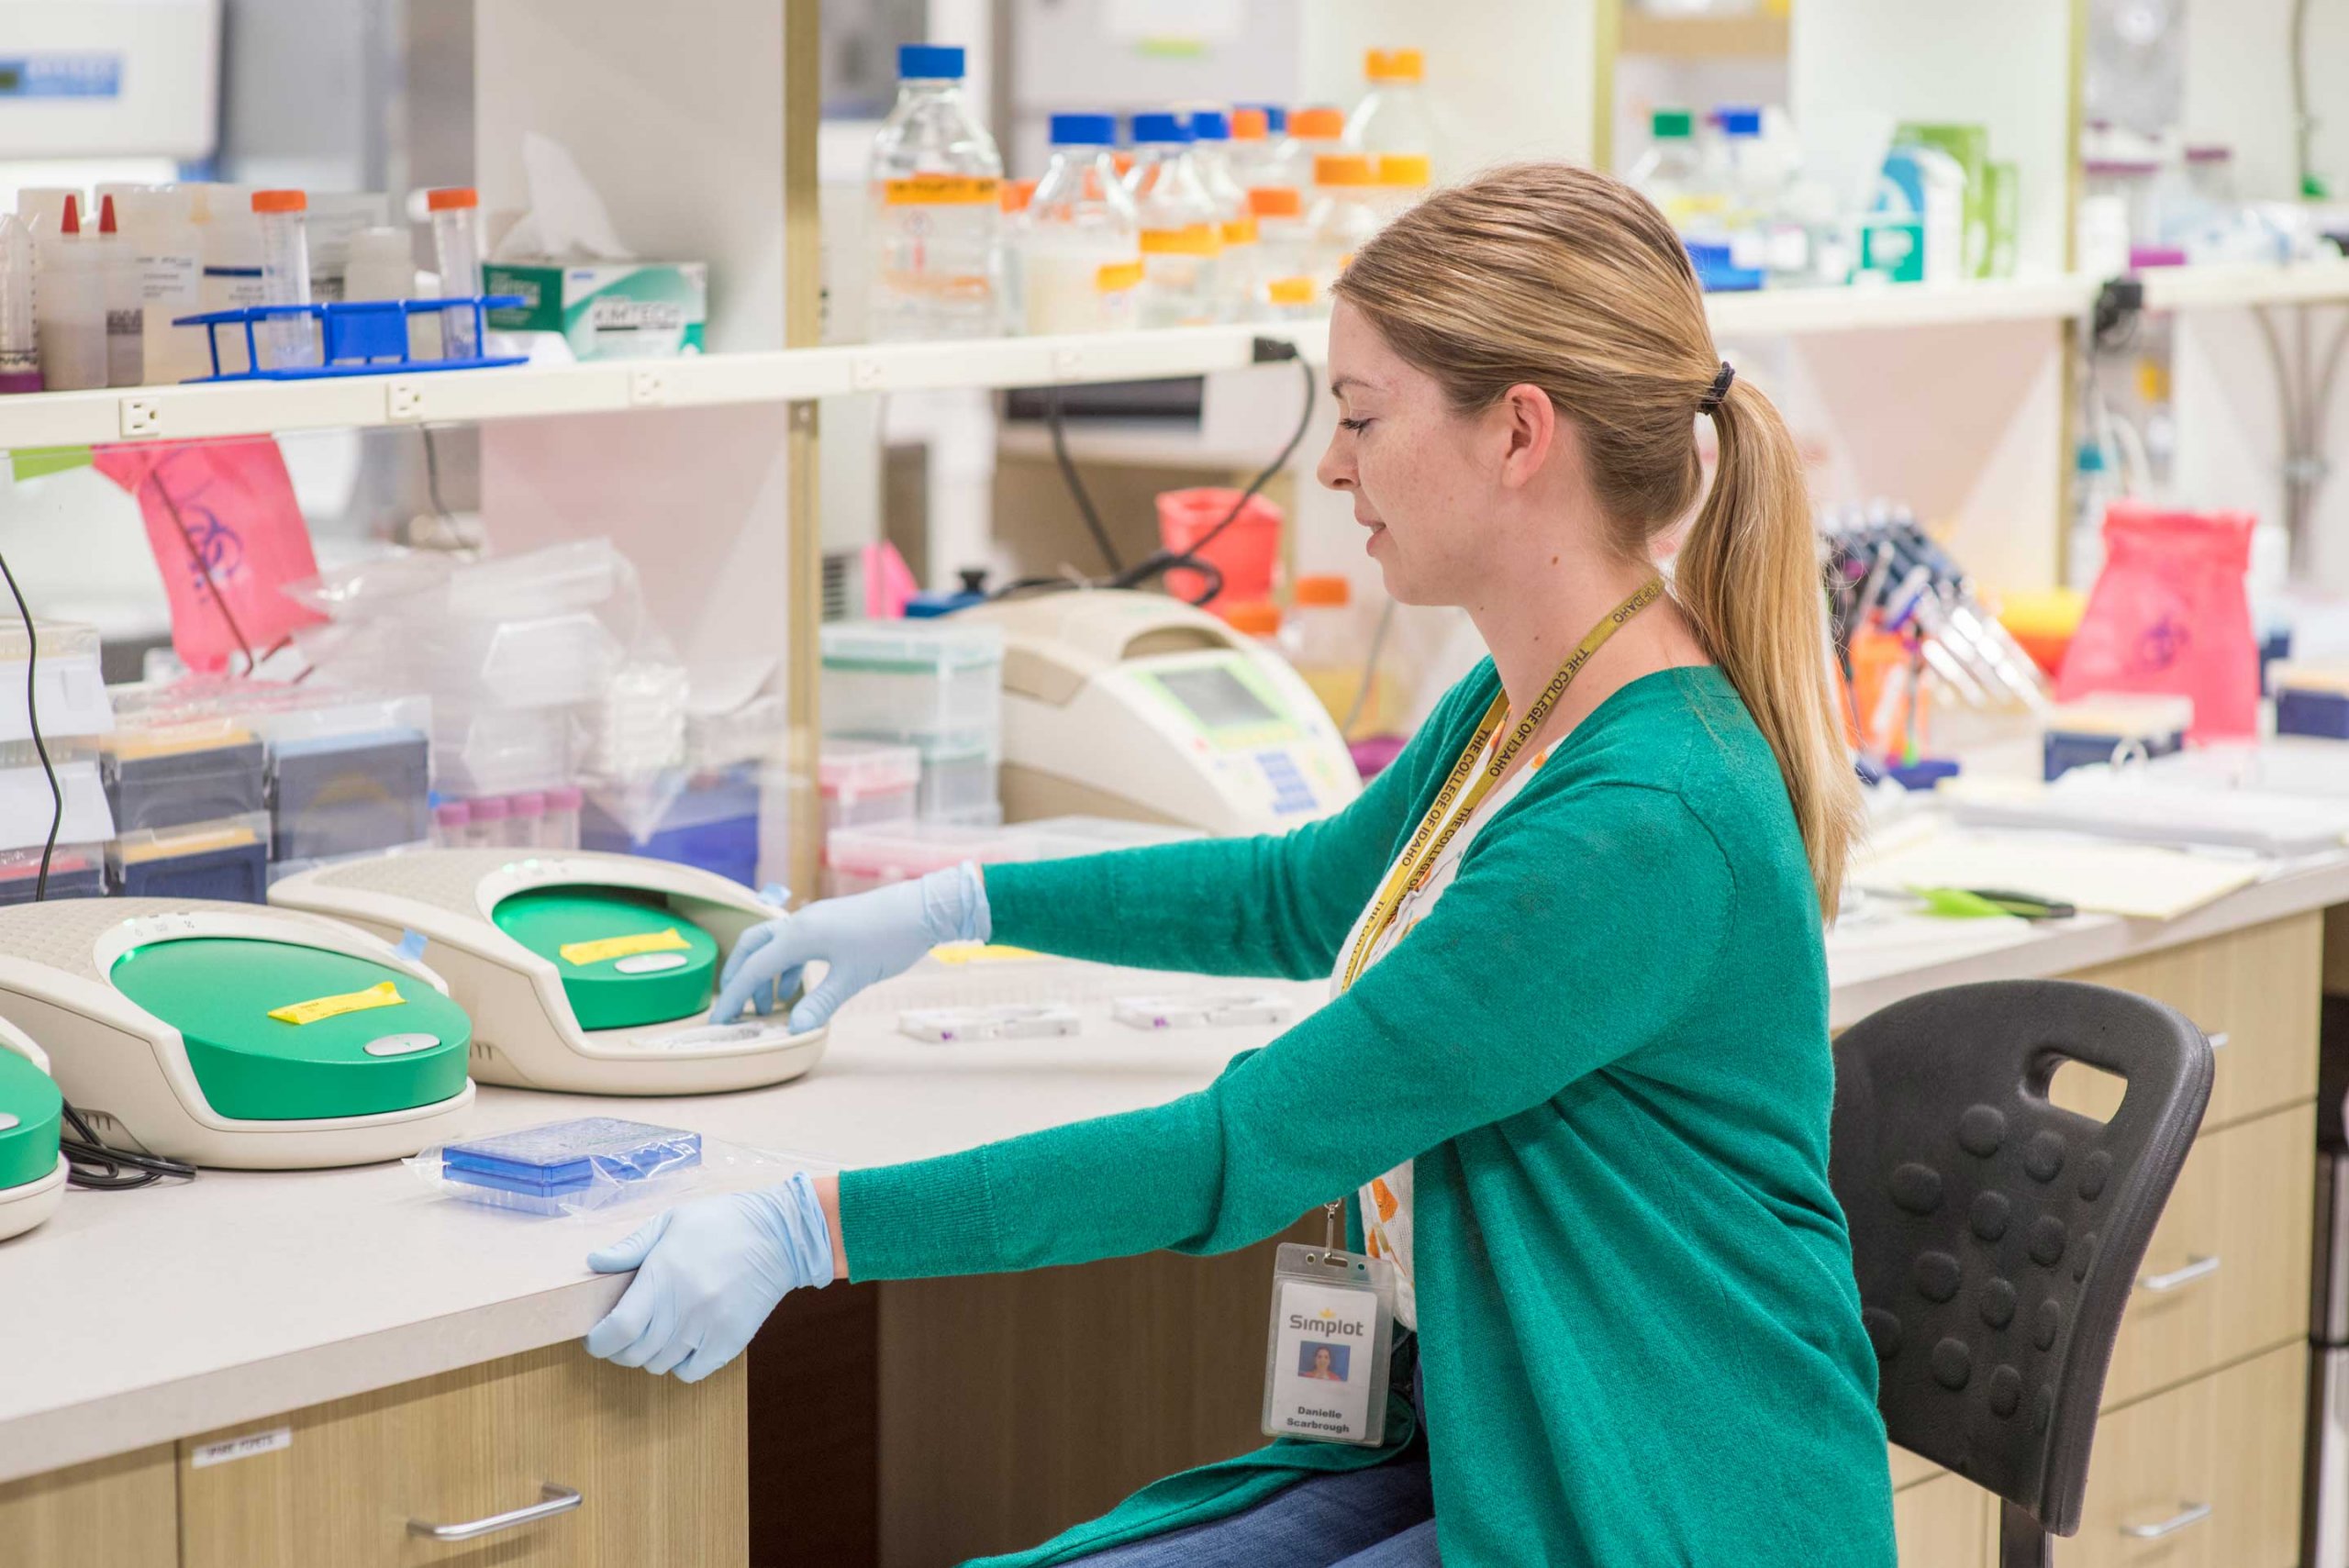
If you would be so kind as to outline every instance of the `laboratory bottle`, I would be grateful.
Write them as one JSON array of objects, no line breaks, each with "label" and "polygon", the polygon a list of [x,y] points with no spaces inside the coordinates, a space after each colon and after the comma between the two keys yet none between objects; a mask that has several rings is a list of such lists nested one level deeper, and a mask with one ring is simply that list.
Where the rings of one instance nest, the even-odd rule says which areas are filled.
[{"label": "laboratory bottle", "polygon": [[1376,158],[1388,154],[1417,155],[1436,161],[1440,150],[1433,117],[1423,86],[1423,59],[1419,49],[1367,50],[1364,59],[1365,94],[1344,125],[1344,148]]},{"label": "laboratory bottle", "polygon": [[[263,304],[273,306],[306,306],[311,303],[306,193],[298,190],[258,190],[250,198],[261,243]],[[267,318],[257,336],[266,370],[314,366],[320,362],[316,320],[306,314]]]},{"label": "laboratory bottle", "polygon": [[1717,211],[1723,203],[1720,194],[1709,186],[1694,139],[1694,116],[1685,109],[1657,109],[1650,117],[1652,143],[1629,172],[1628,182],[1655,205],[1677,231],[1689,232],[1701,216]]},{"label": "laboratory bottle", "polygon": [[30,228],[16,215],[0,215],[0,395],[36,392],[43,390],[34,306],[35,243]]},{"label": "laboratory bottle", "polygon": [[64,187],[23,187],[17,194],[17,215],[34,236],[37,244],[44,242],[60,228],[65,199],[70,195],[79,203],[86,203],[86,198],[79,189]]},{"label": "laboratory bottle", "polygon": [[1143,277],[1139,220],[1134,203],[1116,172],[1112,154],[1116,130],[1114,117],[1104,114],[1055,114],[1050,119],[1052,159],[1030,196],[1019,248],[1025,331],[1031,333],[1092,332],[1129,328],[1137,324],[1138,293]]},{"label": "laboratory bottle", "polygon": [[1416,153],[1383,153],[1373,159],[1373,182],[1371,200],[1383,223],[1391,220],[1424,198],[1431,180],[1431,161],[1426,155]]},{"label": "laboratory bottle", "polygon": [[[426,200],[432,225],[440,298],[476,297],[482,293],[481,250],[478,224],[478,195],[473,188],[446,188],[430,191]],[[444,359],[478,359],[483,351],[472,310],[440,311]]]},{"label": "laboratory bottle", "polygon": [[1371,658],[1376,628],[1354,606],[1349,579],[1335,575],[1306,575],[1296,580],[1290,614],[1283,629],[1282,647],[1294,667],[1349,740],[1396,730],[1404,716],[1398,683],[1382,660],[1375,664]]},{"label": "laboratory bottle", "polygon": [[1344,116],[1341,110],[1324,105],[1298,109],[1287,117],[1288,134],[1274,154],[1275,182],[1298,190],[1310,205],[1314,193],[1316,162],[1319,156],[1343,151]]},{"label": "laboratory bottle", "polygon": [[1740,270],[1763,271],[1767,261],[1767,224],[1777,195],[1767,175],[1760,111],[1756,108],[1724,106],[1718,111],[1725,200],[1720,228],[1730,246],[1730,264]]},{"label": "laboratory bottle", "polygon": [[1126,179],[1140,219],[1144,280],[1139,306],[1143,327],[1197,325],[1215,322],[1223,306],[1219,270],[1221,241],[1218,210],[1193,156],[1191,130],[1179,116],[1149,112],[1133,117],[1135,161]]},{"label": "laboratory bottle", "polygon": [[118,388],[143,384],[143,316],[141,271],[136,249],[119,227],[116,195],[110,191],[101,195],[98,232],[95,241],[104,294],[107,361],[107,385]]},{"label": "laboratory bottle", "polygon": [[107,384],[105,281],[95,242],[83,236],[79,195],[69,195],[61,207],[56,230],[43,239],[37,249],[36,324],[44,388],[50,391],[100,389]]},{"label": "laboratory bottle", "polygon": [[1315,279],[1315,252],[1312,230],[1306,219],[1304,205],[1298,192],[1286,186],[1256,186],[1249,191],[1250,205],[1257,224],[1259,272],[1255,317],[1275,322],[1308,319],[1319,315],[1326,306]]},{"label": "laboratory bottle", "polygon": [[1260,278],[1257,228],[1245,186],[1234,176],[1230,160],[1231,143],[1229,117],[1219,110],[1199,110],[1189,117],[1195,141],[1194,152],[1204,184],[1216,209],[1221,250],[1218,263],[1219,284],[1222,295],[1221,317],[1230,322],[1250,319]]},{"label": "laboratory bottle", "polygon": [[[191,210],[199,235],[203,266],[199,283],[200,308],[203,313],[246,308],[264,303],[264,279],[260,226],[250,209],[250,194],[233,186],[207,185],[195,187]],[[217,350],[220,374],[241,374],[250,371],[243,331],[226,326],[210,336]],[[206,373],[210,373],[210,349],[206,349]]]},{"label": "laboratory bottle", "polygon": [[202,259],[199,235],[191,217],[193,190],[183,185],[112,187],[126,242],[136,257],[139,283],[140,369],[145,384],[168,384],[211,373],[205,328],[174,326],[175,320],[201,311]]},{"label": "laboratory bottle", "polygon": [[896,101],[877,136],[870,166],[871,335],[876,341],[982,337],[998,332],[1002,315],[1003,227],[999,191],[1004,168],[994,141],[963,97],[964,50],[957,46],[906,45],[899,50],[900,84]]},{"label": "laboratory bottle", "polygon": [[1318,298],[1329,298],[1331,286],[1362,244],[1367,241],[1382,225],[1375,202],[1375,178],[1370,159],[1356,153],[1335,153],[1318,156],[1315,165],[1315,200],[1307,220],[1312,233],[1314,264],[1312,272]]},{"label": "laboratory bottle", "polygon": [[1286,114],[1277,106],[1236,106],[1230,114],[1230,139],[1226,158],[1233,178],[1245,191],[1278,183],[1272,175],[1286,121]]}]

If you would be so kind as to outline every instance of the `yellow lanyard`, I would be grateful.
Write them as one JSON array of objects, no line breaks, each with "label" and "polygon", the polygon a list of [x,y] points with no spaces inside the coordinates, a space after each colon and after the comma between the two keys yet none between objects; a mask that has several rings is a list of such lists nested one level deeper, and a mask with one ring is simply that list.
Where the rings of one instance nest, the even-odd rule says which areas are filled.
[{"label": "yellow lanyard", "polygon": [[[1586,634],[1512,731],[1480,770],[1477,765],[1508,716],[1508,699],[1505,691],[1497,696],[1376,896],[1348,960],[1341,988],[1351,988],[1367,965],[1370,954],[1398,917],[1405,898],[1422,885],[1453,837],[1489,795],[1518,752],[1542,723],[1582,669],[1617,630],[1664,594],[1662,578],[1652,577]],[[1449,809],[1465,787],[1467,796],[1455,814]]]}]

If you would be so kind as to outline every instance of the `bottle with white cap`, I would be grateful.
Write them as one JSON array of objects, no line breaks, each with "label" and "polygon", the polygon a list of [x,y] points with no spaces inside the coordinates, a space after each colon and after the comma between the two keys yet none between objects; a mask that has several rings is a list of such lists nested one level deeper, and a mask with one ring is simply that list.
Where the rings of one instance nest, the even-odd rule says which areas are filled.
[{"label": "bottle with white cap", "polygon": [[1144,280],[1140,311],[1143,327],[1198,325],[1217,321],[1224,305],[1218,267],[1222,246],[1219,213],[1192,153],[1193,133],[1181,117],[1170,113],[1143,113],[1133,117],[1134,162],[1126,178],[1140,217]]},{"label": "bottle with white cap", "polygon": [[18,217],[0,214],[0,396],[43,390],[34,306],[35,243],[30,230]]},{"label": "bottle with white cap", "polygon": [[143,322],[142,272],[135,246],[120,228],[116,195],[110,191],[101,195],[98,231],[95,240],[102,281],[106,318],[108,386],[137,386],[143,384]]},{"label": "bottle with white cap", "polygon": [[82,232],[79,194],[69,194],[62,206],[56,231],[40,239],[36,284],[36,318],[44,387],[50,391],[95,389],[107,385],[105,277],[96,247]]}]

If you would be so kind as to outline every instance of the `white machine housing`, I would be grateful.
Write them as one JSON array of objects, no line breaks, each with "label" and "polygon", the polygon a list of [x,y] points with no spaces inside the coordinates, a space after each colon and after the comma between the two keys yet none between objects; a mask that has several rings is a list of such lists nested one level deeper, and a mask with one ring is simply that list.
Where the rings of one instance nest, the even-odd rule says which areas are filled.
[{"label": "white machine housing", "polygon": [[1206,612],[1161,595],[1102,589],[1059,593],[975,606],[960,615],[999,624],[1005,634],[1002,795],[1008,821],[1087,814],[1185,826],[1219,836],[1280,832],[1335,811],[1360,795],[1361,780],[1337,728],[1308,685],[1286,662]]},{"label": "white machine housing", "polygon": [[[69,1173],[69,1162],[61,1153],[52,1173],[31,1183],[0,1190],[0,1241],[29,1230],[47,1219],[61,1201]],[[11,1051],[29,1061],[39,1072],[53,1076],[49,1058],[32,1040],[14,1025],[0,1019],[0,1050]]]},{"label": "white machine housing", "polygon": [[435,973],[366,933],[329,921],[272,909],[169,899],[87,897],[0,909],[0,1018],[50,1044],[58,1086],[105,1142],[205,1166],[240,1169],[297,1169],[371,1163],[411,1155],[454,1134],[474,1100],[471,1080],[458,1095],[427,1106],[353,1117],[270,1120],[227,1118],[213,1110],[200,1086],[180,1030],[133,1002],[109,978],[116,962],[134,948],[191,939],[253,940],[310,947],[380,963],[447,993],[448,987]]},{"label": "white machine housing", "polygon": [[90,159],[112,156],[155,156],[192,162],[209,156],[217,147],[222,0],[0,0],[0,143],[13,159]]},{"label": "white machine housing", "polygon": [[[569,886],[638,890],[661,896],[679,916],[707,929],[727,953],[744,930],[783,913],[736,883],[698,868],[645,858],[591,851],[552,852],[454,849],[413,851],[316,869],[280,881],[270,890],[271,904],[328,916],[395,941],[412,931],[427,939],[429,958],[473,1023],[472,1075],[481,1083],[578,1093],[656,1095],[722,1092],[781,1083],[809,1071],[824,1052],[826,1029],[792,1034],[783,1010],[722,1026],[694,1020],[598,1031],[581,1028],[555,964],[501,930],[492,917],[499,902],[528,890]],[[810,965],[810,986],[823,966]]]}]

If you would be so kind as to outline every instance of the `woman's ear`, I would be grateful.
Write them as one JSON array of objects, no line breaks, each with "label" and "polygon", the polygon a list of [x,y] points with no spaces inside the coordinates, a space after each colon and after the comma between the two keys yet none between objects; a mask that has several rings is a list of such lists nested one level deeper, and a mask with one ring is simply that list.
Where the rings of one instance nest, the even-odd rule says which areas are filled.
[{"label": "woman's ear", "polygon": [[1522,488],[1531,484],[1556,454],[1560,433],[1558,414],[1545,391],[1531,384],[1518,384],[1507,389],[1493,410],[1504,441],[1500,479],[1506,488]]}]

